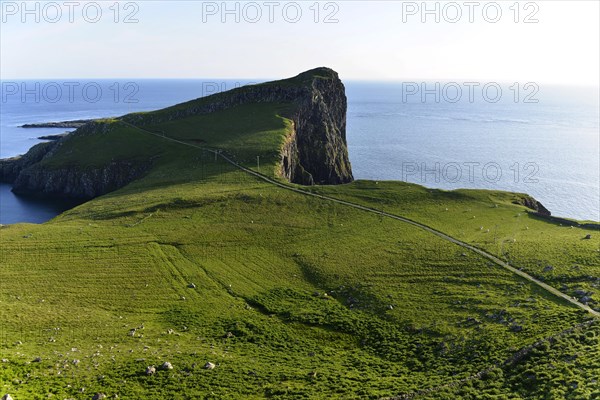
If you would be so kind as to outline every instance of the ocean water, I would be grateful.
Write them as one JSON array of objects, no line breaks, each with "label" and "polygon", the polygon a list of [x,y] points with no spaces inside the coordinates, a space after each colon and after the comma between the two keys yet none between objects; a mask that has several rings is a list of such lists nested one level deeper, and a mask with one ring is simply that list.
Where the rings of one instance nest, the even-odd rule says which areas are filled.
[{"label": "ocean water", "polygon": [[[435,92],[424,97],[418,94],[409,96],[411,88],[401,84],[356,84],[347,85],[348,105],[348,138],[350,158],[356,178],[379,180],[402,180],[442,189],[479,188],[528,193],[543,203],[554,215],[579,219],[600,220],[600,114],[598,88],[539,86],[538,92],[525,102],[525,95],[533,95],[533,89],[525,90],[522,84],[519,101],[515,101],[516,87],[510,91],[512,84],[500,85],[503,94],[497,102],[492,89],[486,99],[477,89],[472,99],[464,91],[458,102],[449,102],[458,96],[449,92],[435,97]],[[434,91],[434,85],[430,84],[425,89]]]},{"label": "ocean water", "polygon": [[[600,221],[600,142],[598,88],[516,85],[511,84],[490,85],[483,91],[484,81],[478,87],[458,82],[437,84],[429,82],[382,83],[346,82],[348,102],[347,139],[355,179],[402,180],[442,189],[481,188],[529,193],[539,200],[556,216]],[[117,116],[136,111],[149,111],[253,82],[246,80],[134,80],[2,81],[0,117],[0,158],[24,154],[42,135],[62,133],[67,130],[53,128],[31,129],[19,128],[22,124]],[[64,210],[65,204],[32,202],[14,195],[4,186],[0,190],[0,223],[43,222]]]}]

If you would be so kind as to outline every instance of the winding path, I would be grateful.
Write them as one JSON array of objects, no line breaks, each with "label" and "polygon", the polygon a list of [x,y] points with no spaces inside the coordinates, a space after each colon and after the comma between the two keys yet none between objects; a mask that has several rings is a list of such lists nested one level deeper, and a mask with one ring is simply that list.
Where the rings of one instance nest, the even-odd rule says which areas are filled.
[{"label": "winding path", "polygon": [[160,138],[187,146],[197,148],[204,151],[208,151],[220,157],[230,164],[241,170],[262,180],[279,187],[301,194],[314,197],[333,202],[371,213],[401,221],[412,225],[435,235],[445,240],[472,251],[490,260],[496,264],[533,283],[555,296],[560,298],[589,313],[596,317],[600,317],[600,313],[553,287],[514,267],[495,256],[479,248],[454,238],[442,232],[423,224],[410,219],[358,204],[328,196],[314,193],[277,181],[249,168],[242,166],[228,157],[220,150],[211,149],[175,139],[152,132],[128,123],[124,121],[119,122],[146,133]]}]

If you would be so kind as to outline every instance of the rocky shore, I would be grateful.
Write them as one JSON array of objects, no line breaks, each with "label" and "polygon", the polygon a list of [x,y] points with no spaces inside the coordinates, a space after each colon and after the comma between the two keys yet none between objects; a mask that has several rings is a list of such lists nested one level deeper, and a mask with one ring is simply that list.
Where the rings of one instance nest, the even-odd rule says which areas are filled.
[{"label": "rocky shore", "polygon": [[51,122],[38,123],[26,124],[19,126],[25,128],[62,128],[66,129],[75,128],[79,128],[94,120],[71,120],[73,121]]}]

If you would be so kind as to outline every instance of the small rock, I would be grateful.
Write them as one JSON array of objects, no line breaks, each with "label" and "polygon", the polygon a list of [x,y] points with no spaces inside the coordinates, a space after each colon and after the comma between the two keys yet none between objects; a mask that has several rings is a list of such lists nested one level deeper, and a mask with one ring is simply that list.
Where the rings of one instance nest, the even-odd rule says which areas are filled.
[{"label": "small rock", "polygon": [[235,336],[232,332],[228,332],[223,336],[226,338],[231,338]]},{"label": "small rock", "polygon": [[591,239],[591,234],[587,234],[584,238],[585,239],[589,239],[587,240]]},{"label": "small rock", "polygon": [[465,253],[461,253],[461,257],[465,257],[468,255]]},{"label": "small rock", "polygon": [[31,362],[40,362],[42,361],[41,357],[37,357]]},{"label": "small rock", "polygon": [[3,400],[13,400],[12,396],[10,394],[6,394],[0,399]]},{"label": "small rock", "polygon": [[174,332],[174,330],[172,329],[168,329],[167,332],[169,335],[173,334]]},{"label": "small rock", "polygon": [[156,368],[153,366],[148,366],[146,369],[145,374],[149,376],[155,374],[156,372]]},{"label": "small rock", "polygon": [[1,360],[3,364],[4,363],[8,363],[9,361],[9,360],[4,358],[4,359]]},{"label": "small rock", "polygon": [[92,398],[92,400],[98,400],[105,399],[107,397],[106,394],[102,393],[96,393]]},{"label": "small rock", "polygon": [[549,265],[544,268],[544,272],[549,272],[553,270],[554,268],[553,266]]},{"label": "small rock", "polygon": [[215,364],[211,362],[207,362],[204,366],[205,369],[207,369],[211,370],[215,368],[216,366]]},{"label": "small rock", "polygon": [[188,288],[195,289],[196,287],[197,286],[193,283],[190,283],[188,286]]},{"label": "small rock", "polygon": [[388,305],[387,308],[389,310],[393,310],[394,309],[393,305]]},{"label": "small rock", "polygon": [[73,365],[78,365],[80,362],[80,360],[78,359],[74,359],[72,362]]},{"label": "small rock", "polygon": [[519,325],[515,324],[510,327],[510,329],[511,331],[517,333],[517,332],[521,332],[523,329],[523,327]]},{"label": "small rock", "polygon": [[172,364],[169,362],[165,361],[160,367],[161,370],[172,370],[173,368]]},{"label": "small rock", "polygon": [[130,330],[129,329],[128,336],[134,337],[136,333],[136,329],[134,328]]}]

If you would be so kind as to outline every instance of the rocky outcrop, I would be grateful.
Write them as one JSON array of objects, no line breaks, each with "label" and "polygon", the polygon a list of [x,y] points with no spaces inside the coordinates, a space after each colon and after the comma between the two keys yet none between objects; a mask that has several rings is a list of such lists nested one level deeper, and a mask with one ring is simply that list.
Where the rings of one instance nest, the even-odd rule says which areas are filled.
[{"label": "rocky outcrop", "polygon": [[49,154],[56,146],[58,142],[49,142],[45,143],[40,143],[34,146],[24,155],[7,159],[0,159],[0,182],[7,183],[14,183],[21,171],[39,162]]},{"label": "rocky outcrop", "polygon": [[[353,178],[348,153],[346,139],[346,113],[347,103],[344,86],[334,71],[324,69],[318,70],[318,74],[307,88],[310,91],[297,101],[299,106],[292,117],[293,123],[293,133],[286,146],[282,149],[281,174],[291,182],[308,185],[315,184],[339,184],[351,182]],[[327,80],[321,77],[327,75]]]},{"label": "rocky outcrop", "polygon": [[39,123],[27,124],[20,126],[23,128],[78,128],[94,120],[72,120],[74,121],[51,122]]},{"label": "rocky outcrop", "polygon": [[2,182],[13,184],[13,193],[45,197],[55,197],[81,199],[86,200],[102,195],[120,188],[144,175],[151,167],[152,161],[133,163],[135,162],[114,160],[105,165],[97,167],[84,167],[77,165],[66,165],[62,166],[48,165],[45,160],[52,160],[52,156],[71,138],[77,135],[89,135],[106,133],[110,125],[99,122],[92,122],[80,128],[75,132],[55,141],[37,144],[30,149],[25,155],[8,159],[0,160],[0,178]]},{"label": "rocky outcrop", "polygon": [[48,197],[64,197],[80,199],[91,199],[118,189],[140,177],[149,169],[150,164],[142,165],[124,161],[113,161],[107,165],[97,168],[80,168],[76,167],[48,168],[39,165],[35,165],[22,171],[14,182],[12,191],[18,194],[43,196]]},{"label": "rocky outcrop", "polygon": [[344,86],[336,72],[327,68],[318,68],[303,73],[290,79],[243,87],[185,103],[153,113],[145,114],[132,114],[124,116],[122,120],[137,126],[152,125],[187,117],[219,111],[250,103],[291,103],[295,105],[286,117],[292,120],[292,129],[281,151],[280,175],[291,182],[305,185],[320,184],[339,184],[352,182],[353,178],[346,141],[346,114],[347,102]]},{"label": "rocky outcrop", "polygon": [[534,198],[525,194],[524,196],[520,197],[516,200],[513,201],[514,204],[518,204],[526,207],[534,211],[540,215],[545,216],[550,216],[551,212],[541,203]]}]

